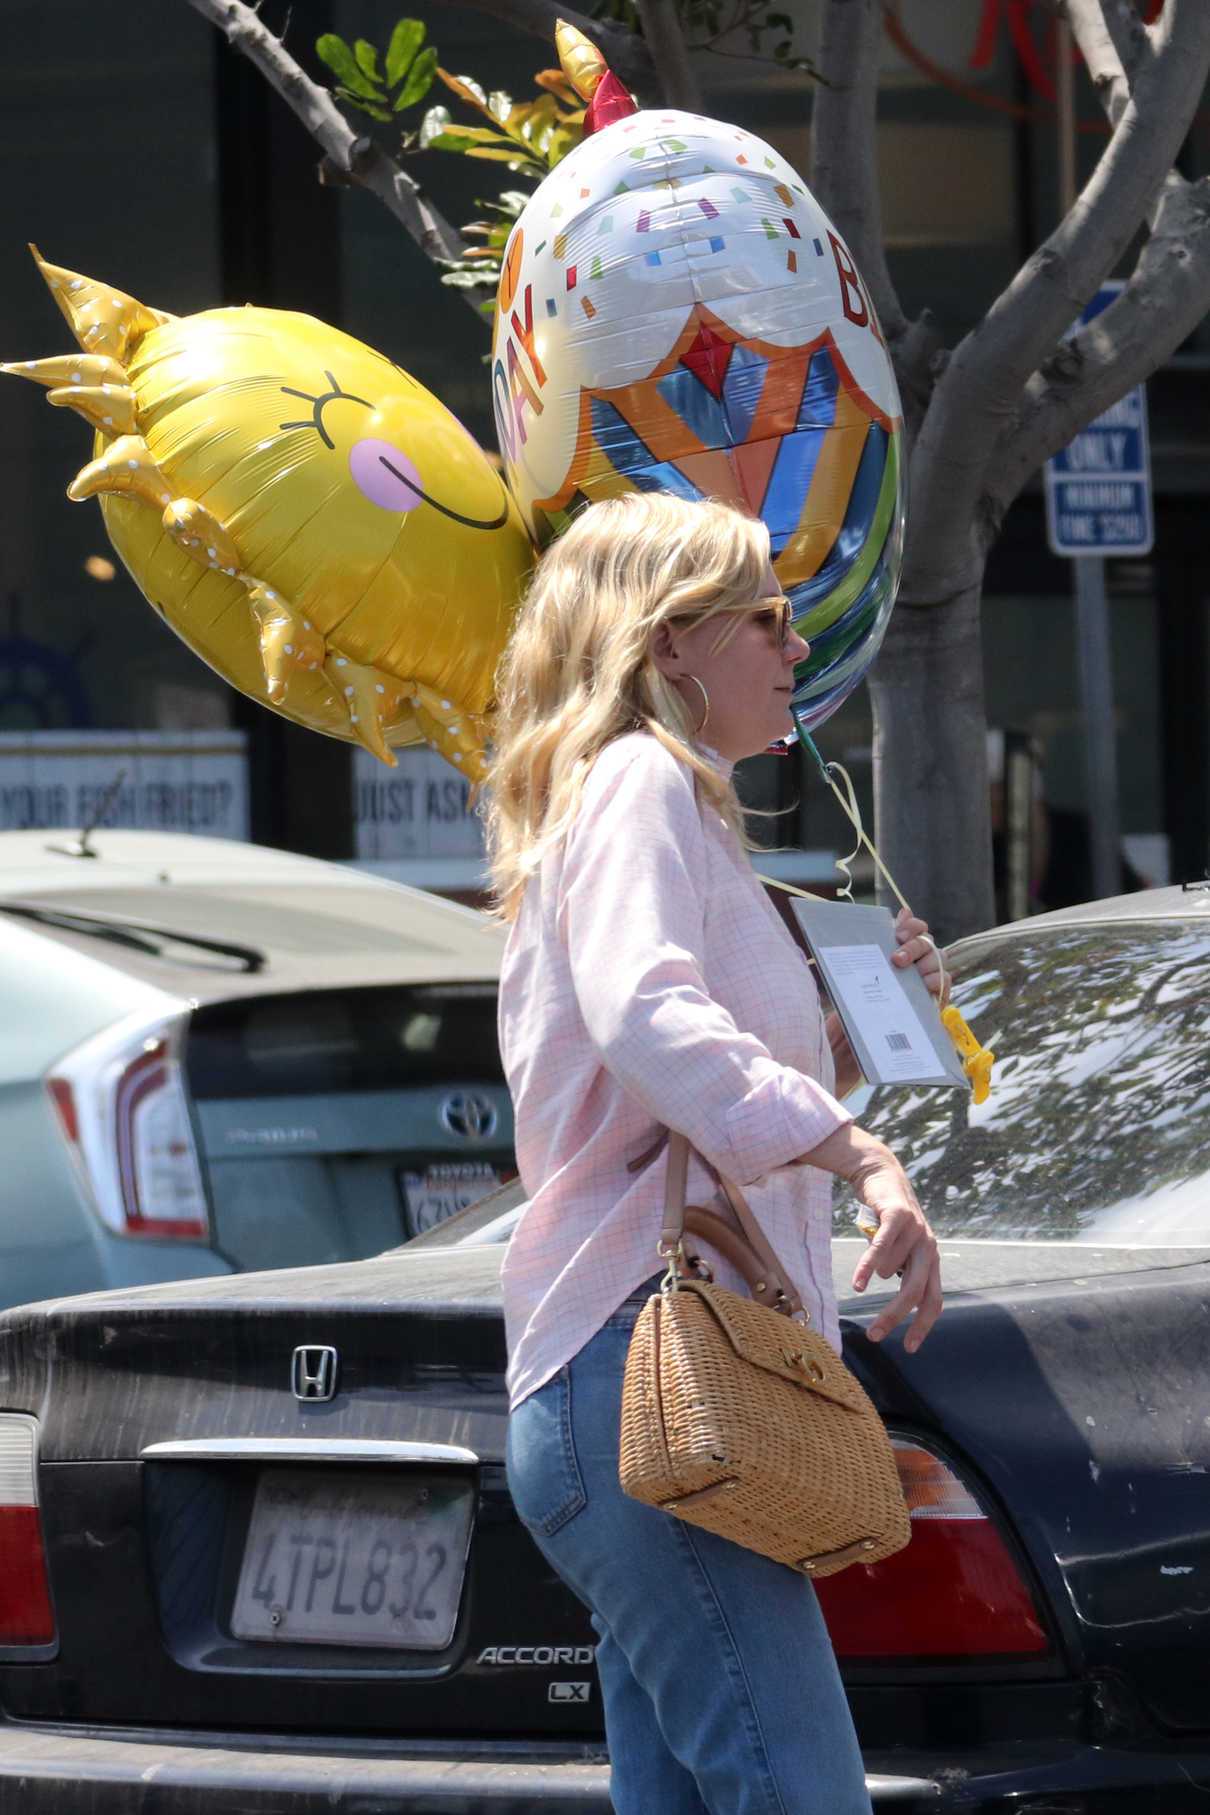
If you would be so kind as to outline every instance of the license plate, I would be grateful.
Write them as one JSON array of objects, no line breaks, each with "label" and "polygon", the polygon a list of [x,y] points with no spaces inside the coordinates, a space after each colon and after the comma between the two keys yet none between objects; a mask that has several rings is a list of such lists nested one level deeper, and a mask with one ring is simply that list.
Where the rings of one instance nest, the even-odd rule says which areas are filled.
[{"label": "license plate", "polygon": [[489,1162],[435,1162],[423,1172],[400,1170],[399,1183],[403,1199],[406,1231],[409,1237],[422,1233],[484,1197],[501,1183],[502,1173]]},{"label": "license plate", "polygon": [[474,1492],[468,1482],[412,1476],[397,1481],[338,1476],[302,1469],[276,1471],[262,1478],[257,1489],[230,1622],[234,1637],[272,1642],[438,1650],[450,1644],[456,1624],[472,1522]]}]

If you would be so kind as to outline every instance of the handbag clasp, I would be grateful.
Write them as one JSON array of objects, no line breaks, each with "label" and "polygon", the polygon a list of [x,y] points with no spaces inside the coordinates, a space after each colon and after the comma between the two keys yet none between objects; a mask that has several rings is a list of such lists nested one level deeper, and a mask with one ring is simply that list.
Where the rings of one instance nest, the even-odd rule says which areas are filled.
[{"label": "handbag clasp", "polygon": [[667,1261],[667,1271],[661,1281],[660,1286],[661,1293],[671,1293],[680,1289],[681,1282],[680,1269],[685,1262],[683,1241],[679,1238],[674,1244],[662,1241],[657,1244],[657,1255]]},{"label": "handbag clasp", "polygon": [[817,1383],[822,1384],[826,1378],[825,1370],[817,1360],[802,1351],[783,1348],[781,1354],[787,1365],[795,1367]]},{"label": "handbag clasp", "polygon": [[657,1255],[668,1262],[668,1270],[661,1282],[660,1292],[672,1292],[680,1289],[683,1275],[694,1277],[706,1283],[712,1283],[714,1275],[711,1268],[697,1254],[686,1254],[682,1237],[674,1245],[661,1241],[657,1246]]}]

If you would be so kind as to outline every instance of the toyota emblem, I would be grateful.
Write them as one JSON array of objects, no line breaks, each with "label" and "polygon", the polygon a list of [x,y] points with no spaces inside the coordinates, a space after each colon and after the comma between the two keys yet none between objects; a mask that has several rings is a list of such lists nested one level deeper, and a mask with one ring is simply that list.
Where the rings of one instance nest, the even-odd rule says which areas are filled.
[{"label": "toyota emblem", "polygon": [[475,1141],[486,1139],[495,1133],[498,1125],[498,1112],[491,1100],[485,1096],[470,1092],[455,1092],[444,1100],[440,1108],[440,1121],[448,1132],[464,1139]]}]

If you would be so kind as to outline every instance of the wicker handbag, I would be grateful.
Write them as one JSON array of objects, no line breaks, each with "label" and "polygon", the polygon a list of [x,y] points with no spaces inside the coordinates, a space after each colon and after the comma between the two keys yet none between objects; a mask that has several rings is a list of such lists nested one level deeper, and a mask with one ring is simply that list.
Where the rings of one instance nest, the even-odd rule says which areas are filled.
[{"label": "wicker handbag", "polygon": [[[888,1432],[866,1392],[823,1337],[794,1319],[804,1308],[737,1187],[722,1181],[739,1226],[684,1202],[689,1146],[684,1136],[669,1137],[667,1196],[659,1252],[670,1259],[668,1275],[640,1312],[628,1351],[622,1401],[619,1480],[625,1493],[809,1575],[821,1578],[856,1562],[871,1563],[904,1547],[911,1534]],[[707,1241],[741,1273],[755,1296],[747,1298],[711,1282],[708,1270],[684,1249],[685,1234]]]}]

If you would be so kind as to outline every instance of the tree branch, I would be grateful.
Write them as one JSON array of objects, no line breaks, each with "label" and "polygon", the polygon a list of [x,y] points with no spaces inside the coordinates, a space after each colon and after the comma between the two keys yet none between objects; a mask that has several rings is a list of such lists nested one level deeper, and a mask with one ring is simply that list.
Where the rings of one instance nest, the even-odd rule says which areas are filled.
[{"label": "tree branch", "polygon": [[908,445],[912,446],[931,401],[937,375],[948,358],[948,350],[936,318],[931,310],[925,306],[918,317],[908,323],[903,333],[892,342],[893,363],[904,413]]},{"label": "tree branch", "polygon": [[[327,90],[310,79],[276,37],[243,0],[187,0],[196,11],[222,31],[234,49],[249,60],[287,104],[323,151],[330,164],[353,184],[369,190],[383,203],[431,260],[459,258],[465,250],[460,236],[409,175],[369,138],[355,134]],[[462,299],[478,314],[472,294],[461,290]]]},{"label": "tree branch", "polygon": [[1062,10],[1066,16],[1074,39],[1082,54],[1096,93],[1112,126],[1116,127],[1130,98],[1130,82],[1116,44],[1108,26],[1100,0],[1062,0]]},{"label": "tree branch", "polygon": [[1175,176],[1166,185],[1154,226],[1130,281],[1113,303],[1060,349],[1029,382],[1021,411],[1000,439],[988,469],[993,478],[989,491],[996,514],[1001,515],[1039,465],[1133,386],[1145,380],[1194,329],[1210,307],[1210,178],[1190,184]]},{"label": "tree branch", "polygon": [[[1210,10],[1203,0],[1169,0],[1154,31],[1155,54],[1139,65],[1132,95],[1094,172],[1066,218],[1025,264],[982,321],[957,347],[938,383],[913,453],[917,507],[901,598],[931,603],[955,585],[967,585],[982,563],[982,548],[970,535],[996,438],[1016,417],[1024,387],[1039,364],[1049,356],[1102,279],[1124,253],[1164,183],[1200,99],[1210,61]],[[966,538],[966,561],[954,568],[954,550]]]},{"label": "tree branch", "polygon": [[881,0],[825,0],[817,68],[821,79],[813,91],[811,187],[849,247],[867,285],[888,341],[894,343],[906,332],[907,323],[889,275],[883,246],[876,152],[877,85],[882,28]]},{"label": "tree branch", "polygon": [[458,0],[464,10],[484,13],[541,39],[553,48],[556,23],[563,20],[579,29],[602,51],[616,76],[630,88],[655,92],[660,89],[660,79],[650,50],[643,40],[623,27],[584,15],[556,0]]},{"label": "tree branch", "polygon": [[670,106],[700,113],[703,104],[699,85],[692,67],[685,38],[679,22],[674,0],[634,0],[654,69],[658,71],[665,101]]},{"label": "tree branch", "polygon": [[[1099,0],[1103,23],[1112,40],[1128,82],[1132,85],[1140,69],[1150,63],[1155,52],[1151,37],[1140,17],[1133,0]],[[1080,4],[1086,4],[1088,0],[1080,0]]]}]

